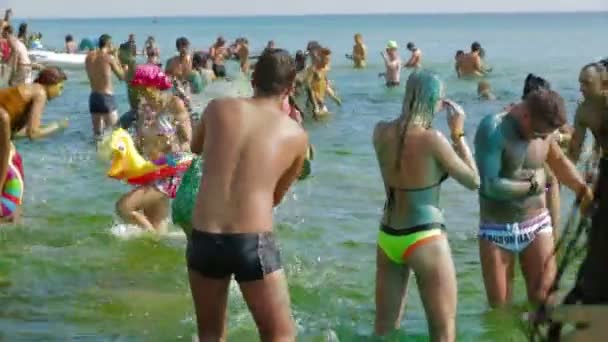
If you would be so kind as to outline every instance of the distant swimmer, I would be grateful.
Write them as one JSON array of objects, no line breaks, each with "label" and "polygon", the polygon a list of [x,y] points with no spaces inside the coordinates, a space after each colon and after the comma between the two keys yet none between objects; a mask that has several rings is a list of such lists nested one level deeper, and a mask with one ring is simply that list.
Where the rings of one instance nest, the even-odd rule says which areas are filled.
[{"label": "distant swimmer", "polygon": [[242,72],[247,75],[249,74],[250,65],[249,62],[249,41],[245,38],[241,38],[237,41],[236,50],[235,52],[238,57],[240,65],[241,71]]},{"label": "distant swimmer", "polygon": [[390,88],[393,87],[399,86],[400,82],[400,77],[402,65],[398,50],[398,46],[397,42],[393,41],[389,41],[386,48],[386,53],[381,51],[381,55],[385,63],[386,71],[378,76],[384,76],[386,82],[386,86]]},{"label": "distant swimmer", "polygon": [[483,77],[492,70],[489,69],[485,69],[483,62],[479,54],[481,50],[480,43],[474,42],[471,47],[471,52],[464,54],[457,59],[457,74],[461,77]]},{"label": "distant swimmer", "polygon": [[216,42],[210,49],[210,55],[213,62],[212,68],[217,78],[225,78],[226,76],[225,59],[229,57],[229,51],[226,46],[226,40],[222,37],[218,37]]},{"label": "distant swimmer", "polygon": [[166,65],[165,72],[168,76],[181,82],[186,82],[191,72],[192,68],[192,62],[190,54],[190,43],[188,39],[184,37],[181,37],[176,40],[176,48],[178,52],[178,56],[173,57],[167,61]]},{"label": "distant swimmer", "polygon": [[479,100],[492,101],[496,100],[496,96],[492,93],[491,85],[488,81],[484,80],[480,81],[479,80],[478,87],[477,91],[478,95]]},{"label": "distant swimmer", "polygon": [[91,89],[91,93],[89,99],[89,110],[92,116],[92,121],[93,131],[95,138],[99,138],[102,134],[105,128],[109,128],[114,126],[118,120],[117,113],[117,105],[113,91],[112,72],[121,80],[126,80],[126,73],[120,64],[118,59],[117,50],[113,48],[111,36],[104,34],[99,39],[99,49],[88,53],[85,61],[85,65]]},{"label": "distant swimmer", "polygon": [[354,68],[365,68],[367,63],[366,64],[367,54],[367,47],[364,45],[362,35],[358,33],[354,36],[355,45],[353,47],[352,55],[346,55],[346,57],[352,60],[354,64]]},{"label": "distant swimmer", "polygon": [[461,76],[459,66],[459,61],[464,55],[465,54],[463,50],[458,50],[456,53],[455,57],[455,61],[454,66],[456,73],[459,79]]},{"label": "distant swimmer", "polygon": [[78,47],[76,44],[72,35],[68,34],[65,38],[65,46],[64,48],[66,53],[71,54],[77,53],[78,51]]},{"label": "distant swimmer", "polygon": [[42,70],[32,84],[22,84],[15,87],[0,89],[0,129],[3,133],[0,139],[0,186],[2,190],[0,196],[0,223],[19,222],[25,183],[21,157],[10,139],[20,132],[24,132],[26,136],[33,140],[43,138],[67,128],[67,120],[50,124],[46,126],[41,126],[41,119],[47,102],[61,95],[63,88],[63,83],[68,77],[58,68],[50,67]]},{"label": "distant swimmer", "polygon": [[205,88],[215,79],[215,75],[211,69],[209,65],[209,58],[208,54],[201,52],[197,52],[193,54],[192,63],[192,72],[189,78],[190,88],[192,94],[198,94],[202,93]]},{"label": "distant swimmer", "polygon": [[418,48],[417,48],[413,42],[408,42],[407,47],[407,48],[411,53],[410,59],[404,64],[404,67],[410,69],[416,69],[421,67],[422,65],[422,51]]},{"label": "distant swimmer", "polygon": [[252,82],[255,95],[251,98],[227,98],[213,100],[207,107],[193,135],[192,152],[202,155],[204,160],[202,176],[193,212],[193,230],[188,242],[186,254],[189,278],[198,329],[198,341],[225,341],[227,334],[227,309],[231,279],[235,279],[257,326],[260,341],[295,341],[297,331],[291,310],[289,293],[283,269],[277,237],[273,232],[273,208],[280,204],[289,188],[299,176],[305,161],[308,148],[308,137],[304,130],[281,109],[293,86],[296,65],[286,50],[266,50],[260,57],[254,69]]}]

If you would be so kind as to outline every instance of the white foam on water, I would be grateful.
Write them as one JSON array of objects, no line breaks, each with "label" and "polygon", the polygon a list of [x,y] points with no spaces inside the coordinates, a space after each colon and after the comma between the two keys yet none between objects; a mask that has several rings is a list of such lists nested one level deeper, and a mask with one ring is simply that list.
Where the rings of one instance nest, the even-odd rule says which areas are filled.
[{"label": "white foam on water", "polygon": [[129,239],[142,236],[148,232],[135,225],[125,224],[116,224],[110,229],[110,233],[115,236],[121,238],[125,239]]}]

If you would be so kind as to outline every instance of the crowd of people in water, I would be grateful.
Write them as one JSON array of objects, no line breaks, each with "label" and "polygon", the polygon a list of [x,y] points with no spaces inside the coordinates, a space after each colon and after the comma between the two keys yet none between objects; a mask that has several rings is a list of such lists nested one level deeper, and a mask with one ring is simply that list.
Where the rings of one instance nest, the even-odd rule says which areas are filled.
[{"label": "crowd of people in water", "polygon": [[[402,68],[408,70],[402,109],[393,120],[378,122],[373,131],[373,142],[387,197],[377,237],[376,302],[375,334],[383,336],[400,327],[410,274],[414,273],[426,314],[432,341],[456,341],[457,281],[439,197],[443,181],[450,177],[470,191],[478,191],[480,212],[478,235],[481,270],[489,306],[500,307],[512,303],[514,268],[519,260],[529,302],[540,309],[529,317],[536,325],[551,323],[550,336],[559,339],[556,321],[577,323],[577,330],[570,336],[582,341],[602,340],[606,308],[586,305],[608,303],[608,216],[608,158],[604,152],[608,145],[608,61],[593,62],[582,67],[578,81],[583,98],[570,126],[564,100],[544,78],[530,74],[524,81],[521,99],[500,113],[484,116],[475,132],[465,132],[465,109],[446,97],[446,88],[439,75],[423,67],[423,51],[411,41],[405,46],[411,54],[405,63],[400,59],[397,41],[389,41],[381,54],[386,70],[381,74],[387,87],[401,86]],[[273,210],[305,169],[313,151],[303,124],[305,118],[320,119],[328,114],[326,96],[339,105],[342,101],[329,78],[332,51],[315,40],[293,56],[270,41],[260,56],[251,56],[247,38],[238,38],[231,46],[220,36],[208,50],[193,52],[186,37],[176,39],[177,55],[161,65],[160,49],[151,35],[139,52],[134,34],[116,48],[110,35],[104,34],[87,47],[85,66],[91,90],[89,102],[93,134],[101,142],[107,133],[120,127],[133,133],[136,148],[146,160],[175,160],[186,154],[195,155],[189,168],[134,187],[116,202],[116,212],[123,221],[151,232],[166,232],[169,215],[185,229],[188,242],[186,256],[200,341],[225,340],[228,287],[233,275],[237,281],[264,341],[293,341],[296,335],[289,295],[273,225]],[[12,139],[21,136],[39,140],[68,128],[67,121],[41,125],[46,102],[60,96],[67,77],[59,67],[36,65],[28,57],[28,32],[13,33],[10,9],[0,24],[2,72],[8,74],[9,86],[0,90],[0,182],[3,186],[0,217],[5,222],[18,222],[23,208],[24,166]],[[565,303],[582,305],[557,307],[556,282],[563,272],[555,257],[560,222],[560,186],[574,191],[581,214],[591,222],[588,232],[587,254]],[[210,101],[202,114],[192,112],[191,95],[201,93],[210,82],[228,78],[225,63],[232,58],[239,63],[241,73],[251,78],[254,94],[251,98],[223,98]],[[486,101],[496,99],[485,76],[493,70],[484,61],[485,50],[475,41],[469,52],[457,51],[454,65],[457,76],[478,82],[478,96]],[[368,51],[361,34],[355,34],[352,53],[346,55],[356,69],[367,67]],[[119,118],[112,75],[125,82],[130,110]],[[596,141],[587,171],[582,174],[576,169],[588,129]],[[448,136],[433,128],[436,113],[447,110]],[[81,49],[70,34],[65,39],[65,53],[76,53]],[[467,143],[466,135],[472,133],[475,155]],[[147,62],[138,65],[136,56],[143,55]]]}]

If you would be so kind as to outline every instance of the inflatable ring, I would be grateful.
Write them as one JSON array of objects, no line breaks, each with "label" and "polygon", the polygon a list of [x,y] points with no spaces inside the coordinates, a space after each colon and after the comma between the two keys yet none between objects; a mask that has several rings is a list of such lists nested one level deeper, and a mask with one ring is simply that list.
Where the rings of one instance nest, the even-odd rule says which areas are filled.
[{"label": "inflatable ring", "polygon": [[151,162],[145,159],[139,154],[131,137],[126,130],[119,128],[114,131],[111,135],[103,140],[98,148],[98,152],[101,157],[111,159],[111,166],[107,174],[111,178],[125,181],[132,185],[144,185],[162,179],[174,176],[185,172],[189,167],[192,160],[192,155],[187,153],[178,153],[162,160]]}]

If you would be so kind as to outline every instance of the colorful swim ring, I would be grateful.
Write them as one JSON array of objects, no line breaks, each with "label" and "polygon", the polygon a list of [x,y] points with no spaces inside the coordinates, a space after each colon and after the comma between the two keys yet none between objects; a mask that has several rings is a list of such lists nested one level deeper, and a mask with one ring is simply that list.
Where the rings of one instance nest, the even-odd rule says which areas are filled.
[{"label": "colorful swim ring", "polygon": [[12,148],[10,157],[8,170],[5,182],[2,188],[2,194],[0,198],[0,217],[9,217],[13,216],[18,207],[22,204],[22,200],[24,191],[24,182],[22,161],[20,155]]},{"label": "colorful swim ring", "polygon": [[127,182],[132,185],[143,185],[151,183],[158,180],[174,176],[185,172],[189,167],[192,160],[192,155],[188,153],[177,153],[152,162],[145,159],[138,152],[130,135],[126,130],[119,128],[103,140],[98,148],[99,153],[103,158],[111,159],[111,166],[107,174],[109,177]]}]

